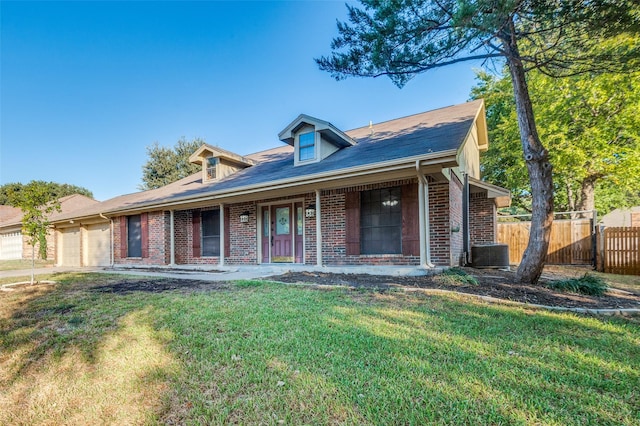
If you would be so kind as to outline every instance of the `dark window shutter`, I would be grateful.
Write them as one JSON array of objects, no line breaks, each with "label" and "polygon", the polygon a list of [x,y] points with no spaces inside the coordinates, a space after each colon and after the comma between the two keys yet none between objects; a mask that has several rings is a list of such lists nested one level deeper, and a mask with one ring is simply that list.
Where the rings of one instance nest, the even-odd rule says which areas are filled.
[{"label": "dark window shutter", "polygon": [[149,258],[149,240],[148,219],[148,213],[141,213],[141,258]]},{"label": "dark window shutter", "polygon": [[223,212],[224,216],[224,255],[226,258],[230,257],[230,212],[228,207],[225,207]]},{"label": "dark window shutter", "polygon": [[192,220],[192,239],[193,257],[201,257],[201,218],[200,211],[193,211]]},{"label": "dark window shutter", "polygon": [[127,242],[128,238],[127,233],[127,220],[126,216],[121,216],[120,221],[120,257],[124,259],[127,257]]},{"label": "dark window shutter", "polygon": [[345,203],[346,227],[345,231],[346,237],[346,255],[360,255],[360,192],[347,192],[345,195]]},{"label": "dark window shutter", "polygon": [[402,254],[405,256],[416,256],[420,255],[419,220],[418,184],[411,184],[402,186]]}]

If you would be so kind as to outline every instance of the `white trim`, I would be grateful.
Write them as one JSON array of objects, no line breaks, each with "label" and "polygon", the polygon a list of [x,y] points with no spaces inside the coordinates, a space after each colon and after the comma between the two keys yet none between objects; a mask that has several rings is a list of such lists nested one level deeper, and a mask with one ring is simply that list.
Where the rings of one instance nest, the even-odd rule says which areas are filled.
[{"label": "white trim", "polygon": [[170,262],[170,266],[175,266],[175,233],[174,214],[174,210],[170,210]]},{"label": "white trim", "polygon": [[320,267],[322,266],[322,243],[321,220],[321,190],[317,189],[315,190],[316,200],[316,213],[315,217],[316,223],[316,265]]},{"label": "white trim", "polygon": [[220,217],[219,221],[220,227],[220,246],[219,265],[224,267],[225,257],[225,231],[224,208],[224,202],[219,204],[220,213]]}]

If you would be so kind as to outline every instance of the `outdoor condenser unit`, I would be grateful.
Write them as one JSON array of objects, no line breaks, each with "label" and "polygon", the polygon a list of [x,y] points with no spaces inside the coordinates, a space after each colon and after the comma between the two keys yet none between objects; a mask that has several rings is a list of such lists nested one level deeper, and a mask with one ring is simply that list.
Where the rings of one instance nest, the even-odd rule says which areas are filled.
[{"label": "outdoor condenser unit", "polygon": [[507,244],[487,244],[485,245],[476,245],[471,247],[472,261],[472,266],[478,268],[509,268],[509,249]]}]

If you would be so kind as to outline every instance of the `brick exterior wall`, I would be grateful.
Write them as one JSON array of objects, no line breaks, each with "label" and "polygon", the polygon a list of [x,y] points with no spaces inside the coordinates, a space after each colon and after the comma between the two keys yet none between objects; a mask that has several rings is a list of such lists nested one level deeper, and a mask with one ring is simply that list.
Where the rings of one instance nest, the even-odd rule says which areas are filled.
[{"label": "brick exterior wall", "polygon": [[[257,220],[257,206],[255,203],[229,204],[229,224],[224,223],[230,229],[230,250],[229,257],[225,259],[225,263],[234,264],[258,264],[258,258]],[[244,211],[249,211],[249,221],[246,223],[241,223],[239,217]]]},{"label": "brick exterior wall", "polygon": [[131,258],[127,257],[123,258],[121,254],[122,243],[121,239],[120,218],[115,218],[113,223],[114,225],[114,264],[145,265],[165,265],[169,263],[170,254],[167,248],[166,238],[168,234],[169,218],[168,212],[158,211],[148,213],[148,257],[142,258]]},{"label": "brick exterior wall", "polygon": [[[345,193],[355,191],[362,191],[407,185],[417,183],[416,179],[406,179],[398,181],[321,191],[322,241],[323,265],[419,265],[419,256],[405,256],[401,254],[383,255],[346,255],[346,238]],[[462,253],[462,184],[454,177],[451,181],[431,182],[429,188],[431,255],[433,263],[440,266],[459,265]],[[292,199],[303,200],[303,208],[315,203],[315,193],[306,193],[291,197],[225,205],[230,211],[225,225],[230,231],[228,254],[225,258],[225,265],[249,265],[261,263],[258,257],[260,240],[258,230],[258,205],[291,201]],[[148,213],[149,245],[149,256],[145,258],[121,258],[121,235],[119,218],[114,219],[114,251],[116,264],[164,265],[170,264],[170,212],[158,212]],[[204,265],[217,265],[221,261],[218,256],[209,257],[193,256],[193,210],[174,211],[175,253],[175,264]],[[304,219],[304,263],[310,265],[316,265],[316,217]],[[472,241],[478,241],[477,236],[487,234],[487,226],[471,219]],[[471,206],[473,216],[482,216],[489,205],[476,198]],[[245,210],[250,213],[249,222],[241,223],[239,217]],[[220,207],[212,206],[197,210],[203,211]],[[452,226],[461,230],[451,233]]]},{"label": "brick exterior wall", "polygon": [[469,207],[469,226],[471,246],[479,244],[490,244],[496,242],[496,209],[494,200],[487,198],[487,191],[470,194]]}]

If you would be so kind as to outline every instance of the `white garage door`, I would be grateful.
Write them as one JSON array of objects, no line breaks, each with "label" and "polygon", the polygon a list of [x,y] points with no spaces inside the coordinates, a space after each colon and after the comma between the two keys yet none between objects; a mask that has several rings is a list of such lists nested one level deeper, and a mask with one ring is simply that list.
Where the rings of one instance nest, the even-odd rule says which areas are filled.
[{"label": "white garage door", "polygon": [[4,234],[0,235],[0,260],[22,259],[22,235],[19,231],[17,232]]},{"label": "white garage door", "polygon": [[86,250],[85,261],[86,266],[110,266],[110,227],[108,223],[87,226],[87,229],[85,245]]},{"label": "white garage door", "polygon": [[62,245],[61,250],[62,257],[61,262],[63,266],[81,266],[80,249],[81,245],[80,236],[80,228],[69,228],[61,230],[61,241]]}]

